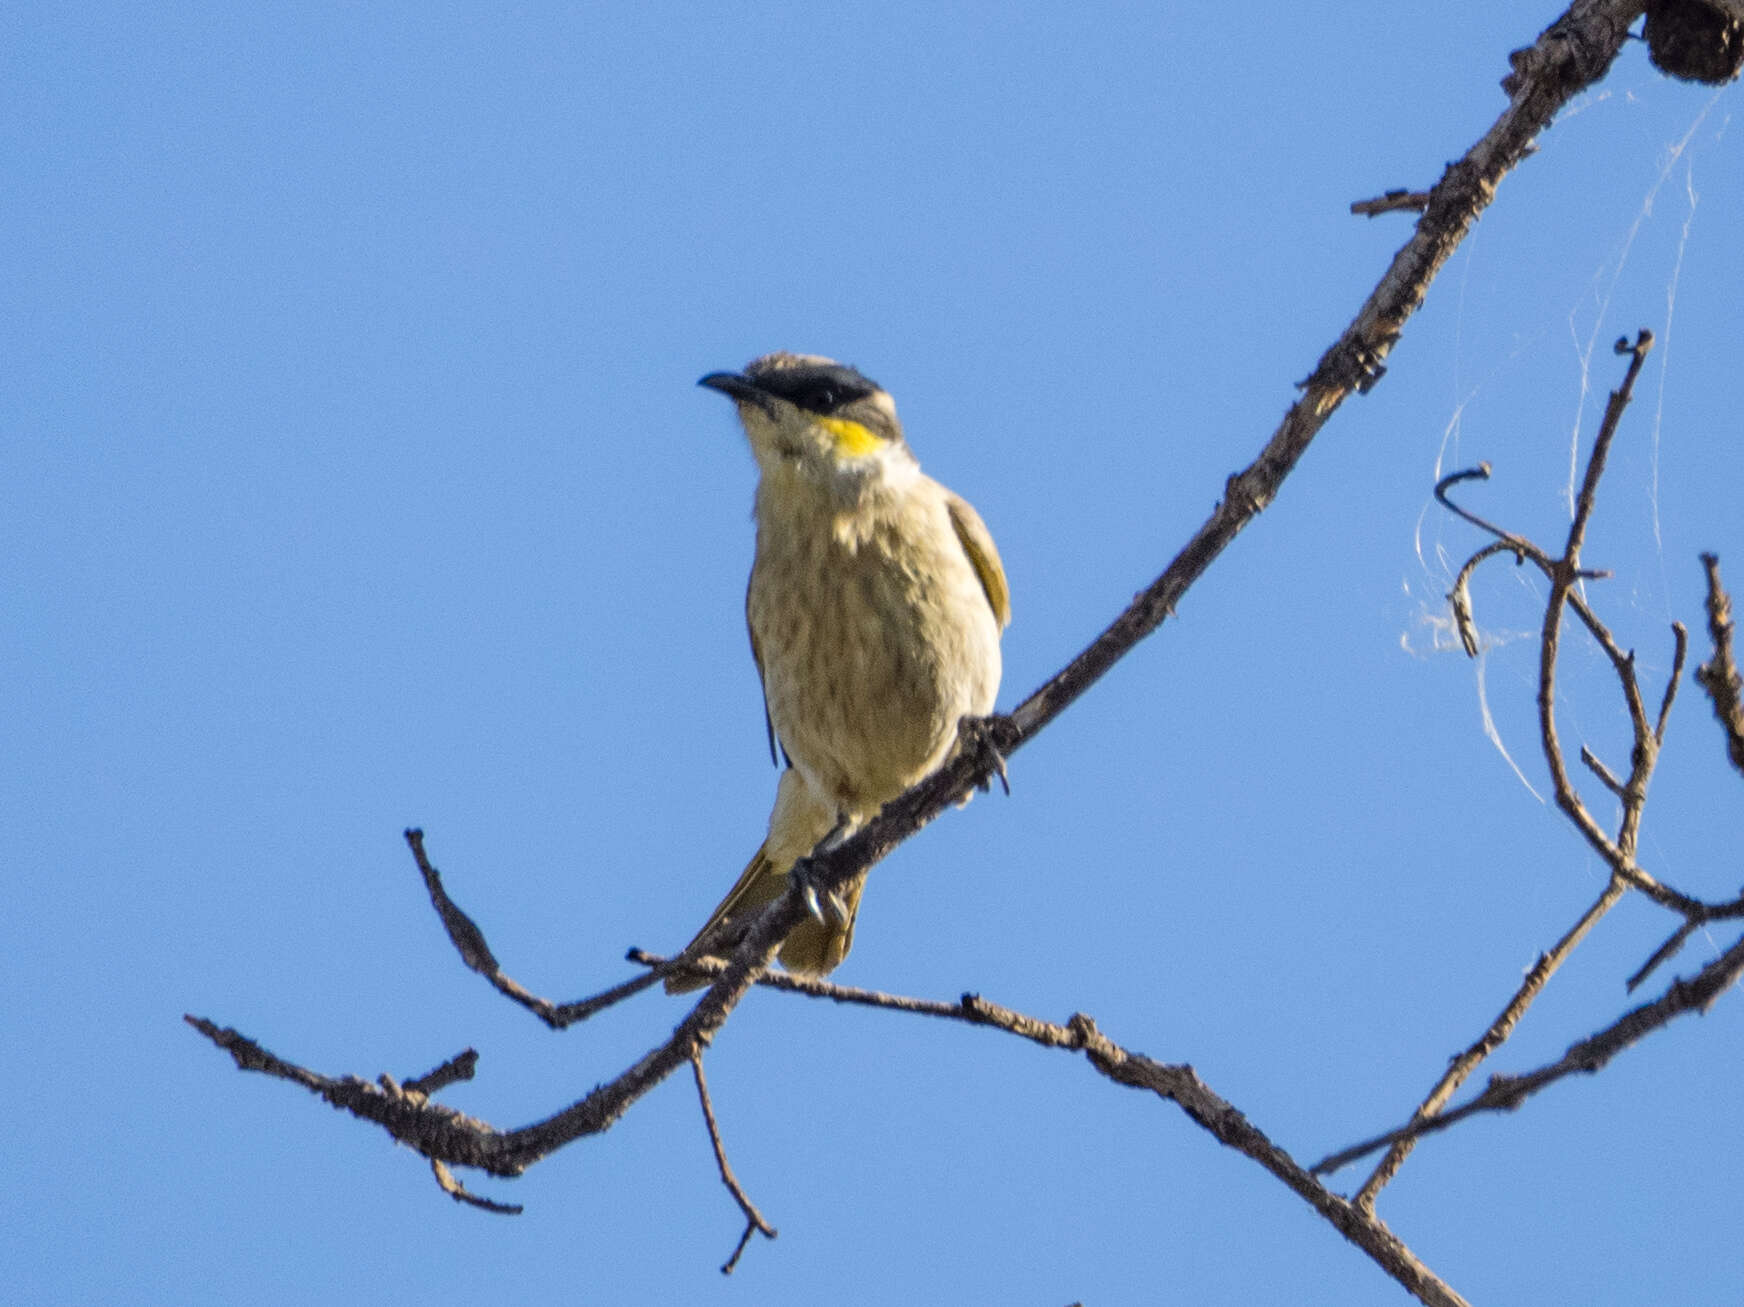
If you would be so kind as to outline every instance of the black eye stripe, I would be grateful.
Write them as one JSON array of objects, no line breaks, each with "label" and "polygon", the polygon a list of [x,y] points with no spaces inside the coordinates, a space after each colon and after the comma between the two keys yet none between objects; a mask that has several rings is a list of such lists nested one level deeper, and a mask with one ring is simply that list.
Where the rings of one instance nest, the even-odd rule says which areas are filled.
[{"label": "black eye stripe", "polygon": [[809,411],[826,415],[877,392],[878,386],[854,369],[841,365],[776,369],[755,376],[754,380],[761,389]]}]

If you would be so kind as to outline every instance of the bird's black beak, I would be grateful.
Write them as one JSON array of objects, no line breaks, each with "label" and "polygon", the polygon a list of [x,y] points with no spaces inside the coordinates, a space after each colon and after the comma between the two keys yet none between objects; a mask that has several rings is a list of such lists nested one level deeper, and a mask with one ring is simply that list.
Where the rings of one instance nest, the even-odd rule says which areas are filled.
[{"label": "bird's black beak", "polygon": [[716,372],[703,376],[697,384],[721,392],[741,404],[753,404],[759,407],[771,418],[776,417],[776,409],[772,398],[754,382],[740,373],[726,372]]}]

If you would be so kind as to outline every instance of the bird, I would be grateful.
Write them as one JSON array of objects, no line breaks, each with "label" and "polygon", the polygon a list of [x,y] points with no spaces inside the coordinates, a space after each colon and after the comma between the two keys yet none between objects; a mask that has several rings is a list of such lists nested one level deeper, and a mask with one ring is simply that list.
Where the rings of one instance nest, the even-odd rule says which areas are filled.
[{"label": "bird", "polygon": [[[710,372],[697,383],[732,399],[760,474],[753,507],[757,542],[745,601],[751,648],[763,691],[770,752],[781,772],[766,839],[681,957],[722,948],[734,932],[785,891],[795,863],[852,835],[887,803],[949,760],[964,744],[966,727],[991,714],[1002,674],[1000,638],[1012,615],[1007,579],[991,534],[971,504],[922,472],[907,442],[890,394],[855,368],[818,355],[775,352],[757,358],[740,371]],[[778,951],[782,966],[792,973],[816,977],[835,969],[850,951],[864,875],[791,931]],[[665,981],[670,993],[699,988],[705,980],[677,973]]]}]

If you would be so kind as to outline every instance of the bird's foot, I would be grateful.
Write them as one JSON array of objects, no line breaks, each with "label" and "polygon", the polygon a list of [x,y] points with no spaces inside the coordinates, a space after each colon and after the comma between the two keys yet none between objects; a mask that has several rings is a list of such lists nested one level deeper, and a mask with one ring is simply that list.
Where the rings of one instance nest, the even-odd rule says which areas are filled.
[{"label": "bird's foot", "polygon": [[[789,879],[799,890],[809,914],[819,923],[833,929],[839,929],[847,925],[851,919],[847,903],[836,891],[820,888],[815,865],[810,855],[798,860],[789,871]],[[830,836],[820,843],[817,851],[826,852]],[[842,836],[836,836],[836,843],[840,843]]]},{"label": "bird's foot", "polygon": [[1011,794],[1005,753],[1019,742],[1016,728],[1008,716],[994,714],[985,717],[963,716],[959,722],[960,748],[975,759],[982,774],[977,787],[984,792],[990,791],[992,777],[997,777],[1007,797]]}]

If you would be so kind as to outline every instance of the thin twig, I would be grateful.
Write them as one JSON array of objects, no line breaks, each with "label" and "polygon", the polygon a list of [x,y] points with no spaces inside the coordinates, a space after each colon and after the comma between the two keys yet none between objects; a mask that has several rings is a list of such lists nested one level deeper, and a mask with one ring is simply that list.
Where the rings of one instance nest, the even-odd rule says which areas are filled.
[{"label": "thin twig", "polygon": [[1688,938],[1699,927],[1695,921],[1686,919],[1626,981],[1626,991],[1632,993],[1661,965],[1679,952]]},{"label": "thin twig", "polygon": [[1598,778],[1604,786],[1620,799],[1624,791],[1623,783],[1584,743],[1580,750],[1581,760]]},{"label": "thin twig", "polygon": [[440,874],[428,859],[424,846],[424,832],[417,828],[408,828],[403,834],[423,878],[427,893],[444,926],[451,941],[467,966],[488,979],[498,991],[532,1011],[550,1024],[553,1005],[529,992],[502,971],[482,932],[475,922],[453,902],[444,889]]},{"label": "thin twig", "polygon": [[[1411,1117],[1414,1124],[1434,1119],[1475,1069],[1508,1039],[1541,991],[1578,944],[1623,895],[1626,887],[1620,878],[1613,876],[1602,893],[1552,948],[1540,955],[1500,1014],[1474,1043],[1455,1057]],[[1400,1135],[1352,1199],[1361,1210],[1371,1210],[1381,1189],[1392,1179],[1412,1151],[1415,1136]],[[1321,1175],[1329,1169],[1324,1162],[1313,1169]]]},{"label": "thin twig", "polygon": [[532,993],[502,970],[480,927],[449,897],[440,875],[427,856],[422,829],[408,828],[404,833],[432,903],[465,965],[484,976],[499,992],[530,1011],[552,1029],[562,1030],[653,986],[665,974],[640,975],[587,998],[561,1004]]},{"label": "thin twig", "polygon": [[708,1089],[700,1049],[690,1059],[702,1111],[721,1180],[746,1218],[746,1229],[733,1252],[720,1269],[723,1275],[730,1275],[735,1268],[753,1233],[761,1232],[768,1239],[775,1239],[779,1232],[765,1219],[738,1182],[727,1157]]},{"label": "thin twig", "polygon": [[1706,572],[1708,591],[1706,601],[1710,637],[1714,648],[1713,658],[1696,668],[1695,679],[1707,693],[1726,739],[1728,757],[1738,771],[1744,774],[1744,685],[1733,652],[1733,625],[1730,599],[1721,582],[1718,555],[1705,553],[1700,556]]},{"label": "thin twig", "polygon": [[1674,703],[1688,651],[1688,631],[1682,622],[1675,621],[1671,624],[1674,635],[1674,655],[1672,668],[1668,677],[1654,731],[1655,741],[1662,746],[1670,713]]},{"label": "thin twig", "polygon": [[[1529,550],[1500,539],[1483,548],[1469,558],[1458,573],[1454,585],[1447,595],[1464,650],[1468,657],[1476,657],[1480,650],[1480,642],[1471,604],[1469,586],[1470,580],[1477,567],[1489,558],[1503,552],[1513,552],[1518,566],[1527,560]],[[1446,478],[1437,486],[1438,496],[1444,504],[1449,504],[1444,494],[1448,484]],[[1548,562],[1533,558],[1544,567]]]},{"label": "thin twig", "polygon": [[1391,190],[1376,198],[1352,202],[1349,209],[1353,215],[1375,217],[1385,213],[1400,211],[1421,211],[1427,207],[1431,194],[1426,191],[1416,191],[1400,188]]},{"label": "thin twig", "polygon": [[523,1205],[502,1203],[470,1192],[441,1159],[430,1159],[433,1174],[439,1186],[456,1201],[476,1208],[498,1214],[519,1215],[524,1211]]},{"label": "thin twig", "polygon": [[[1472,468],[1459,470],[1443,476],[1434,487],[1433,495],[1444,507],[1467,522],[1496,537],[1499,543],[1517,554],[1535,557],[1548,564],[1548,559],[1532,542],[1500,527],[1453,501],[1448,494],[1453,486],[1471,480],[1489,480],[1494,472],[1491,464],[1485,460]],[[1493,544],[1476,556],[1480,559],[1499,551]]]},{"label": "thin twig", "polygon": [[1717,921],[1744,918],[1744,896],[1729,902],[1716,904],[1699,903],[1692,908],[1677,908],[1686,916],[1683,923],[1628,980],[1627,989],[1632,992],[1663,962],[1676,954],[1694,931],[1704,925]]},{"label": "thin twig", "polygon": [[438,1092],[452,1083],[473,1079],[479,1055],[475,1049],[468,1048],[423,1075],[403,1081],[401,1087],[408,1091],[430,1095]]}]

